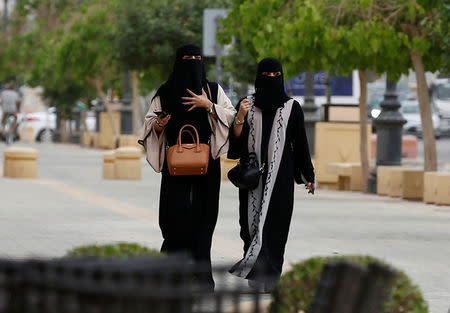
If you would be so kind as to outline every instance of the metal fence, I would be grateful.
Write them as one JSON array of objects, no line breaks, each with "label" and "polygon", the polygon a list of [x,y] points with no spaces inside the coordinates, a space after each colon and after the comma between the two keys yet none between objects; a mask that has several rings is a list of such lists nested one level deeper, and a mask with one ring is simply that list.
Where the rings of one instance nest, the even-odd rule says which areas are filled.
[{"label": "metal fence", "polygon": [[[202,268],[185,257],[140,258],[123,260],[101,259],[88,257],[47,260],[26,260],[22,261],[0,260],[0,313],[148,313],[193,313],[222,312],[237,313],[242,312],[239,303],[248,302],[252,308],[244,312],[262,313],[261,300],[271,297],[249,289],[244,281],[232,277],[227,271],[228,267],[219,267],[214,269],[216,284],[216,292],[211,292],[195,279],[204,273]],[[362,307],[372,303],[380,303],[384,295],[381,291],[384,280],[379,280],[380,272],[358,268],[351,265],[330,264],[325,267],[313,306],[310,313],[358,313],[379,311],[353,311],[355,302]],[[373,273],[375,280],[365,280],[360,277],[368,277]],[[362,287],[348,287],[364,284],[368,287]],[[351,303],[352,310],[346,309],[351,307],[345,303]],[[335,310],[341,306],[345,309]]]}]

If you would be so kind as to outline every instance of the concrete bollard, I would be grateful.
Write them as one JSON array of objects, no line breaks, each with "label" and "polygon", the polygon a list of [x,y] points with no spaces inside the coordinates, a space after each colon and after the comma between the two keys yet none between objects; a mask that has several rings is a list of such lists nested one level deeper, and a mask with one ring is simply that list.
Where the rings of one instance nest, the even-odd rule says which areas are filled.
[{"label": "concrete bollard", "polygon": [[98,133],[94,132],[96,133],[91,133],[92,143],[93,147],[95,148],[99,148],[99,142],[98,137],[99,139]]},{"label": "concrete bollard", "polygon": [[450,205],[450,172],[441,172],[436,175],[436,204],[439,205]]},{"label": "concrete bollard", "polygon": [[126,147],[128,146],[135,147],[139,148],[143,153],[145,151],[144,147],[138,143],[139,137],[134,135],[121,135],[119,138],[119,147]]},{"label": "concrete bollard", "polygon": [[229,159],[224,156],[221,156],[221,180],[226,181],[228,181],[228,177],[227,175],[229,171],[230,170],[235,166],[237,165],[238,161],[239,160],[233,160]]},{"label": "concrete bollard", "polygon": [[115,154],[116,157],[115,162],[115,179],[141,179],[141,172],[142,166],[141,159],[142,153],[140,149],[136,147],[123,147],[116,149]]},{"label": "concrete bollard", "polygon": [[424,192],[424,170],[407,169],[402,170],[402,198],[410,200],[422,200]]},{"label": "concrete bollard", "polygon": [[4,152],[4,177],[17,178],[37,178],[37,160],[38,154],[37,150],[31,148],[23,147],[9,147]]},{"label": "concrete bollard", "polygon": [[436,175],[437,177],[438,172],[425,172],[424,175],[424,186],[423,201],[426,203],[434,203],[436,202],[437,194],[437,180]]},{"label": "concrete bollard", "polygon": [[84,147],[91,147],[92,145],[93,138],[90,132],[88,132],[84,131],[83,133],[82,131],[81,141],[81,145]]},{"label": "concrete bollard", "polygon": [[115,151],[108,151],[103,153],[103,179],[115,179]]},{"label": "concrete bollard", "polygon": [[25,124],[21,129],[20,134],[20,141],[24,142],[31,143],[35,142],[34,129],[32,125]]},{"label": "concrete bollard", "polygon": [[378,166],[377,169],[377,194],[380,195],[385,195],[385,196],[389,195],[391,188],[391,172],[395,169],[400,169],[403,167],[399,166]]},{"label": "concrete bollard", "polygon": [[403,188],[403,174],[404,168],[397,168],[392,170],[390,173],[390,184],[389,191],[388,195],[391,197],[400,197],[402,196]]}]

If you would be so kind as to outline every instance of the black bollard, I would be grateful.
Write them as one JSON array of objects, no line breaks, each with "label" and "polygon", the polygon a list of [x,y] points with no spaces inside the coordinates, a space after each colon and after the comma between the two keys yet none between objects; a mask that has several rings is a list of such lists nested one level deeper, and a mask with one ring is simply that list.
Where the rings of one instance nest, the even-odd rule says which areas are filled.
[{"label": "black bollard", "polygon": [[[377,155],[376,166],[396,166],[401,165],[402,132],[403,126],[406,122],[406,121],[399,110],[401,104],[398,100],[398,96],[396,90],[396,82],[388,79],[386,81],[386,90],[383,102],[381,102],[381,112],[377,118],[373,122],[376,127],[377,133]],[[371,172],[371,176],[368,181],[368,189],[369,193],[377,193],[377,167]]]}]

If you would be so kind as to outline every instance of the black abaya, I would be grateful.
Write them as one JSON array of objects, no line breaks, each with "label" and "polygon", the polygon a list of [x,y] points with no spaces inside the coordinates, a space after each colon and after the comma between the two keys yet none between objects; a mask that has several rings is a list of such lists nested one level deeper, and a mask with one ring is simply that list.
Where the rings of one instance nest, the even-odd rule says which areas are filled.
[{"label": "black abaya", "polygon": [[[207,272],[200,277],[202,284],[211,289],[215,288],[211,270],[211,258],[210,253],[213,234],[217,220],[218,212],[221,175],[220,158],[214,160],[211,155],[206,175],[186,176],[173,176],[169,174],[166,160],[162,172],[159,213],[159,223],[164,241],[161,248],[161,252],[172,253],[186,253],[202,266],[202,271]],[[168,143],[176,143],[180,123],[169,123],[166,130]],[[198,129],[201,142],[207,143],[212,131],[209,127]],[[212,96],[212,102],[217,103],[218,83],[209,83]],[[208,124],[207,115],[204,116],[205,120],[189,120],[186,115],[183,124]]]},{"label": "black abaya", "polygon": [[[259,281],[272,282],[277,280],[281,274],[284,257],[285,246],[287,241],[292,213],[294,196],[294,182],[299,183],[314,182],[314,170],[311,162],[304,125],[304,117],[302,109],[299,103],[294,100],[286,131],[286,139],[280,165],[270,200],[262,237],[262,247],[255,264],[246,278]],[[240,235],[244,243],[244,257],[252,241],[248,224],[248,190],[239,189]],[[228,157],[232,159],[236,159],[247,156],[248,150],[249,125],[245,121],[240,138],[236,138],[232,129],[230,129],[230,146]],[[275,112],[270,111],[262,113],[262,135],[261,150],[267,153]],[[263,176],[263,185],[267,177]]]}]

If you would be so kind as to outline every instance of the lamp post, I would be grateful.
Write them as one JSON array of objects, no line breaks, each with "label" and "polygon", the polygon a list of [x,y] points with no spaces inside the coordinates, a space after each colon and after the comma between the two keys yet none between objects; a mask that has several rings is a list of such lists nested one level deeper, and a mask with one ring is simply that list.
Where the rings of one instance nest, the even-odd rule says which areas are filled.
[{"label": "lamp post", "polygon": [[371,176],[368,181],[368,189],[369,193],[377,193],[377,166],[396,166],[401,165],[402,157],[401,151],[402,147],[402,133],[403,125],[407,122],[399,110],[401,104],[398,100],[398,95],[396,91],[397,83],[387,78],[386,81],[386,90],[384,95],[384,99],[381,103],[381,112],[378,117],[374,120],[374,125],[376,126],[377,136],[377,148],[376,165],[375,169],[371,172]]},{"label": "lamp post", "polygon": [[308,144],[311,155],[314,155],[314,151],[315,149],[314,145],[315,137],[315,124],[320,121],[320,117],[317,112],[319,108],[315,103],[314,98],[314,73],[310,71],[305,73],[304,101],[302,108],[304,112],[305,124],[305,128],[308,141]]}]

